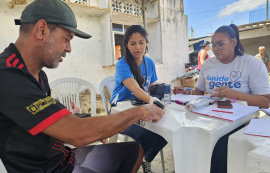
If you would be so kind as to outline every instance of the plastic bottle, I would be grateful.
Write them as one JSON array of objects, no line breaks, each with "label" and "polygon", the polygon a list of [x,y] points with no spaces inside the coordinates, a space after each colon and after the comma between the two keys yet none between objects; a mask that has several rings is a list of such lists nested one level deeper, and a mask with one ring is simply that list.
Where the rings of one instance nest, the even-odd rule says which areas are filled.
[{"label": "plastic bottle", "polygon": [[165,84],[164,93],[164,103],[165,105],[170,104],[171,104],[171,86],[169,84]]}]

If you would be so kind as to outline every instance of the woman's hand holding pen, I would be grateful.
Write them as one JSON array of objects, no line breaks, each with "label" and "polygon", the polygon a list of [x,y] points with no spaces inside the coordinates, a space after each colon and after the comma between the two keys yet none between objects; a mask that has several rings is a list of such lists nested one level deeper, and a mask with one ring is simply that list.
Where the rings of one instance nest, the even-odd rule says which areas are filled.
[{"label": "woman's hand holding pen", "polygon": [[224,86],[214,89],[215,93],[212,94],[211,97],[222,97],[231,98],[235,98],[236,94],[236,91],[226,86]]},{"label": "woman's hand holding pen", "polygon": [[182,94],[189,95],[190,94],[190,90],[184,90],[184,87],[174,87],[173,92],[175,94]]},{"label": "woman's hand holding pen", "polygon": [[178,94],[181,93],[182,89],[183,90],[185,89],[182,87],[174,87],[173,92],[174,94]]}]

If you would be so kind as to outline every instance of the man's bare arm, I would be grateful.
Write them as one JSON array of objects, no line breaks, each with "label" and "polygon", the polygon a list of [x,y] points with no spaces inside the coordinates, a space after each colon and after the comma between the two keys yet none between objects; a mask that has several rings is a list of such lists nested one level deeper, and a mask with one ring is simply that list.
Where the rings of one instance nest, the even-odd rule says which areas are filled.
[{"label": "man's bare arm", "polygon": [[82,147],[88,144],[101,140],[105,139],[125,130],[131,125],[142,118],[145,113],[144,121],[154,121],[154,122],[158,121],[163,117],[164,111],[154,105],[148,105],[144,105],[140,107],[136,107],[116,114],[105,116],[97,117],[79,118],[72,114],[67,115],[44,130],[42,132],[48,135],[70,144],[71,144],[77,147]]}]

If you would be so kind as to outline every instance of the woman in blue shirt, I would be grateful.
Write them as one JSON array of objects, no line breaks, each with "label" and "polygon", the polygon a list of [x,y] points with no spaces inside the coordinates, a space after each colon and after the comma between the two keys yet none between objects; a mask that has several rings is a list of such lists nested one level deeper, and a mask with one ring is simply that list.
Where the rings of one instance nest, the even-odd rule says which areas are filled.
[{"label": "woman in blue shirt", "polygon": [[[115,98],[117,94],[118,96],[117,102],[127,100],[133,98],[138,98],[143,101],[147,103],[153,104],[154,101],[160,101],[158,98],[152,97],[147,94],[148,88],[152,86],[154,82],[158,80],[156,73],[155,65],[153,61],[149,57],[144,56],[147,51],[147,42],[148,44],[147,34],[146,30],[140,25],[133,25],[126,30],[124,39],[125,51],[125,56],[118,61],[116,65],[115,82],[115,86],[112,97],[110,101],[111,103]],[[151,165],[150,163],[158,153],[167,143],[165,139],[158,135],[148,130],[136,125],[132,125],[122,133],[131,137],[136,141],[141,144],[144,150],[144,158],[145,160],[142,164],[144,173],[151,173]]]}]

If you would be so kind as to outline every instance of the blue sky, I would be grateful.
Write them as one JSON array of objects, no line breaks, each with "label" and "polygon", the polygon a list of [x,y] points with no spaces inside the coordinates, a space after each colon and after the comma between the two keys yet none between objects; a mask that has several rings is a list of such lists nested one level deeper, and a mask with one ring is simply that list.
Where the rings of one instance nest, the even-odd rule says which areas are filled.
[{"label": "blue sky", "polygon": [[[230,25],[232,20],[235,25],[249,24],[249,11],[257,9],[266,8],[266,0],[184,0],[184,12],[188,17],[189,39],[191,35],[190,29],[192,25],[194,32],[194,38],[205,36],[209,36],[211,32],[213,33],[217,28],[223,25]],[[270,7],[270,1],[269,4]]]}]

